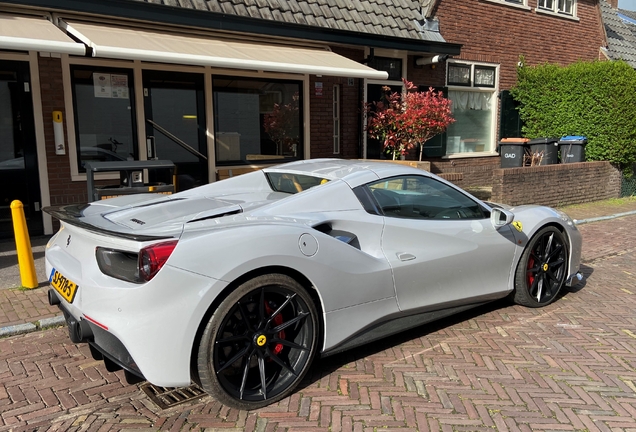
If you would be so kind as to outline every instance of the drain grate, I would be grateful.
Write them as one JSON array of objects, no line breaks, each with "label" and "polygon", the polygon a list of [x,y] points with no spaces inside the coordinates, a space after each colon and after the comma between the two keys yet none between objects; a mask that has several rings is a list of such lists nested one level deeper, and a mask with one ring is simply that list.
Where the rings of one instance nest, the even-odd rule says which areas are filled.
[{"label": "drain grate", "polygon": [[188,387],[178,388],[168,388],[156,386],[149,383],[143,383],[140,387],[153,402],[161,409],[165,409],[187,402],[192,401],[207,395],[207,393],[195,384]]}]

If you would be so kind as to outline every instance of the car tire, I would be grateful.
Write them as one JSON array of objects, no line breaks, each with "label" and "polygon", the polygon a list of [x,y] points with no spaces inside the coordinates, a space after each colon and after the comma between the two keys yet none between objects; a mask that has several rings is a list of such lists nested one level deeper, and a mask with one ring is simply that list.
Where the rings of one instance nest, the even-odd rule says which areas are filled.
[{"label": "car tire", "polygon": [[273,403],[289,395],[306,374],[316,353],[319,341],[319,318],[313,300],[304,288],[291,277],[280,274],[270,274],[257,277],[244,283],[226,297],[216,309],[206,326],[199,345],[197,364],[199,380],[203,389],[223,404],[239,409],[256,409]]},{"label": "car tire", "polygon": [[548,305],[554,300],[563,286],[567,277],[568,257],[568,247],[565,237],[556,227],[549,226],[541,229],[531,239],[523,253],[516,269],[515,278],[515,288],[513,292],[513,299],[515,303],[525,306],[534,308]]}]

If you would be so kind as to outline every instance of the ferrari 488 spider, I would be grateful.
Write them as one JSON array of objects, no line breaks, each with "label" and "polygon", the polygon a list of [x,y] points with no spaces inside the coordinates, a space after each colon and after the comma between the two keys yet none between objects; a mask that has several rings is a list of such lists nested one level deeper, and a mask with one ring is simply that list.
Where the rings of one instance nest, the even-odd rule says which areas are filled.
[{"label": "ferrari 488 spider", "polygon": [[571,218],[559,211],[541,206],[508,207],[481,201],[429,172],[397,164],[327,159],[295,162],[264,169],[168,196],[151,194],[124,196],[85,205],[45,209],[61,221],[61,227],[47,245],[46,263],[50,281],[49,301],[63,310],[73,343],[87,342],[95,358],[104,360],[109,371],[123,368],[129,381],[144,380],[165,387],[189,386],[192,381],[226,405],[244,409],[260,408],[292,393],[316,357],[328,355],[504,297],[531,308],[549,305],[563,287],[579,278],[581,237]]}]

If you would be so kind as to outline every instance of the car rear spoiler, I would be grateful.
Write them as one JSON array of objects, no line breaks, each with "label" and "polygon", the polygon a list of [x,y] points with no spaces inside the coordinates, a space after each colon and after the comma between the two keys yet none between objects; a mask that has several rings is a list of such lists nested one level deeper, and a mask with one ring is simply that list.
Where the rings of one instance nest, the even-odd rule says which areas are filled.
[{"label": "car rear spoiler", "polygon": [[162,240],[175,237],[170,235],[160,236],[154,236],[110,230],[96,226],[82,220],[84,217],[83,212],[90,204],[72,204],[70,205],[45,207],[41,210],[64,223],[82,228],[83,229],[100,234],[117,237],[140,242]]}]

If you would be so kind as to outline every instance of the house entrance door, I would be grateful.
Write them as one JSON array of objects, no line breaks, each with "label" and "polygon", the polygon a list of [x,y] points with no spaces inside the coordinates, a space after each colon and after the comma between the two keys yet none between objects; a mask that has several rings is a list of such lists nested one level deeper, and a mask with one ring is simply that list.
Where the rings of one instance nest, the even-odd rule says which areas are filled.
[{"label": "house entrance door", "polygon": [[144,71],[143,78],[147,138],[155,153],[148,156],[164,160],[169,160],[175,163],[177,176],[177,191],[185,190],[208,182],[207,147],[205,129],[205,108],[203,86],[203,75],[198,74],[158,71]]},{"label": "house entrance door", "polygon": [[[367,84],[367,103],[377,102],[381,101],[385,93],[383,89],[384,85],[390,87],[390,93],[396,92],[401,93],[402,91],[402,85],[374,84]],[[374,139],[367,134],[367,151],[366,155],[367,159],[379,159],[384,158],[383,144],[380,140]]]},{"label": "house entrance door", "polygon": [[23,204],[28,227],[30,235],[43,235],[43,227],[35,135],[35,131],[28,62],[0,60],[0,238],[13,238],[13,229],[10,206],[12,200],[20,200]]}]

